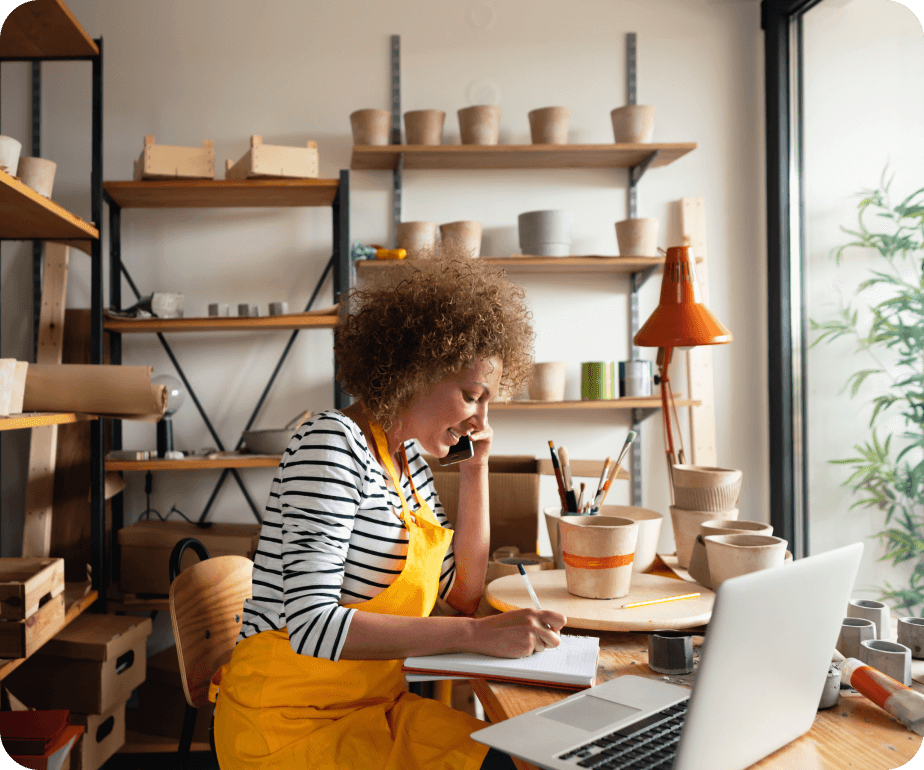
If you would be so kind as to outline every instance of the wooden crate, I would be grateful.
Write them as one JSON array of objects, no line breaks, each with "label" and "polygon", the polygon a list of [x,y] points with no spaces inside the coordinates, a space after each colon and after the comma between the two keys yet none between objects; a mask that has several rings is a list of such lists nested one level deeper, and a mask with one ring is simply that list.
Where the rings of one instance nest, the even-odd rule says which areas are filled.
[{"label": "wooden crate", "polygon": [[17,621],[0,621],[0,659],[16,659],[29,657],[60,630],[65,620],[65,597],[62,593],[48,601],[29,618]]},{"label": "wooden crate", "polygon": [[1,558],[0,563],[0,620],[22,620],[32,617],[39,609],[41,604],[63,593],[64,587],[64,560],[60,558]]},{"label": "wooden crate", "polygon": [[319,173],[317,141],[308,141],[306,147],[290,147],[264,144],[261,136],[254,134],[251,138],[251,148],[237,163],[233,163],[229,158],[226,162],[225,179],[266,178],[317,178]]},{"label": "wooden crate", "polygon": [[146,135],[144,139],[144,149],[140,157],[134,164],[134,179],[215,179],[215,164],[214,141],[205,139],[202,148],[190,147],[155,145],[154,135]]}]

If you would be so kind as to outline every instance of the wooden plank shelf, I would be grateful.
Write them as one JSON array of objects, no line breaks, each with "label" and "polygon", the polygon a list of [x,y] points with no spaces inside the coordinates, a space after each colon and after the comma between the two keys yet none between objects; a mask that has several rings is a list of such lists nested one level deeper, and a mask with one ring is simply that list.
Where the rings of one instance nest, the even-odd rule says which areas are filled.
[{"label": "wooden plank shelf", "polygon": [[[547,257],[517,254],[509,257],[480,257],[481,261],[503,268],[509,273],[566,273],[570,274],[587,273],[611,273],[628,275],[648,269],[662,267],[665,261],[664,257],[575,256],[563,257]],[[377,271],[388,269],[396,260],[357,260],[355,263],[358,273],[368,272],[372,274]]]},{"label": "wooden plank shelf", "polygon": [[46,240],[99,239],[98,229],[66,210],[60,205],[36,192],[6,172],[0,170],[0,239],[9,240]]},{"label": "wooden plank shelf", "polygon": [[107,471],[135,472],[150,471],[180,470],[184,471],[234,468],[277,467],[281,460],[281,456],[241,454],[214,459],[193,457],[180,460],[154,459],[150,460],[107,460],[105,466]]},{"label": "wooden plank shelf", "polygon": [[332,329],[337,326],[338,317],[329,315],[290,314],[264,317],[226,317],[122,319],[107,317],[104,322],[105,331],[127,333],[203,332],[224,331],[264,331],[318,328]]},{"label": "wooden plank shelf", "polygon": [[[92,605],[96,600],[98,596],[97,592],[91,589],[89,581],[78,583],[66,583],[64,592],[65,600],[65,616],[63,622],[57,627],[49,630],[44,641],[52,638],[77,617]],[[22,664],[27,658],[0,660],[0,681],[8,675]]]},{"label": "wooden plank shelf", "polygon": [[25,413],[0,418],[0,431],[32,428],[37,427],[72,423],[98,419],[93,415],[74,413]]},{"label": "wooden plank shelf", "polygon": [[658,143],[651,144],[553,145],[441,145],[435,146],[413,145],[390,145],[380,146],[354,145],[350,165],[352,170],[391,170],[396,168],[399,155],[403,155],[403,169],[445,170],[450,169],[540,169],[563,168],[627,168],[639,164],[657,150],[658,154],[652,164],[652,168],[668,165],[696,148],[696,143]]},{"label": "wooden plank shelf", "polygon": [[[661,409],[661,401],[659,397],[652,396],[639,398],[627,397],[615,399],[607,399],[580,401],[538,401],[522,400],[490,402],[490,412],[511,411],[548,411],[571,410],[596,411],[604,410],[649,409]],[[685,399],[675,398],[676,407],[700,406],[701,402]]]},{"label": "wooden plank shelf", "polygon": [[0,60],[57,59],[71,59],[94,58],[99,56],[99,49],[61,0],[34,0],[17,7],[10,13],[2,27],[0,39]]},{"label": "wooden plank shelf", "polygon": [[149,612],[158,611],[169,612],[169,596],[122,594],[117,586],[112,586],[106,606],[109,612]]},{"label": "wooden plank shelf", "polygon": [[326,207],[332,205],[339,187],[339,179],[245,179],[241,180],[166,180],[110,181],[104,182],[104,192],[121,208],[170,209],[175,208],[301,207]]}]

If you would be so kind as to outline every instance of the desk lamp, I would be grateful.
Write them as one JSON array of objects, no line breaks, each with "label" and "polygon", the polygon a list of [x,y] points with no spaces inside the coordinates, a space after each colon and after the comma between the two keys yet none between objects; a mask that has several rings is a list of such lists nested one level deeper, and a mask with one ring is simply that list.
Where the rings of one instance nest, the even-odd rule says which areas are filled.
[{"label": "desk lamp", "polygon": [[152,384],[161,384],[166,386],[167,396],[166,408],[163,416],[157,424],[157,456],[164,459],[168,452],[174,451],[173,442],[172,417],[184,403],[186,391],[182,384],[175,378],[169,375],[159,375],[151,379]]},{"label": "desk lamp", "polygon": [[662,412],[669,476],[672,477],[672,468],[679,458],[675,455],[672,420],[676,422],[680,445],[679,462],[685,464],[682,436],[669,377],[669,368],[674,348],[687,348],[700,345],[726,344],[732,341],[732,333],[703,305],[701,289],[696,278],[694,257],[690,246],[668,247],[658,306],[633,339],[636,346],[659,348],[657,359],[660,381]]}]

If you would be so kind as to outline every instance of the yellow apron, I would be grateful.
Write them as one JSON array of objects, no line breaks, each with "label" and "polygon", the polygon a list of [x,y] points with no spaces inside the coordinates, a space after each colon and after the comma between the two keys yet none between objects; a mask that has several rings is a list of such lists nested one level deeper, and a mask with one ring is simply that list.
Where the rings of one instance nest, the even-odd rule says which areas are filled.
[{"label": "yellow apron", "polygon": [[[215,741],[219,763],[223,770],[315,769],[322,770],[416,770],[478,770],[488,748],[471,740],[470,733],[485,726],[481,721],[429,699],[420,698],[403,690],[402,660],[340,660],[336,662],[294,653],[285,630],[261,632],[238,643],[229,662],[214,678],[220,689],[215,712]],[[407,474],[419,509],[412,515],[402,492],[381,426],[374,424],[371,432],[402,503],[402,520],[410,535],[406,563],[396,581],[371,600],[344,606],[362,611],[410,617],[427,617],[435,604],[443,560],[453,533],[440,525]],[[406,471],[408,461],[401,449]],[[212,700],[219,689],[213,685]]]}]

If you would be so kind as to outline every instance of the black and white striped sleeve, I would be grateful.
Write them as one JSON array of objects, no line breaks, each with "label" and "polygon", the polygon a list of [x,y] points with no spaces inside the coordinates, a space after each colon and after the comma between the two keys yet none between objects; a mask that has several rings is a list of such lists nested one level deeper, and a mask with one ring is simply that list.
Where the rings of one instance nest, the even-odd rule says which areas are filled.
[{"label": "black and white striped sleeve", "polygon": [[291,647],[296,653],[338,661],[354,611],[339,606],[347,553],[357,510],[361,501],[363,480],[367,469],[366,453],[360,448],[349,430],[339,419],[321,417],[303,426],[303,434],[293,437],[282,463],[278,502],[282,520],[282,556],[283,590],[286,623]]}]

